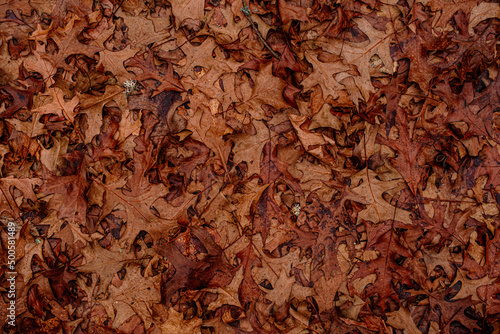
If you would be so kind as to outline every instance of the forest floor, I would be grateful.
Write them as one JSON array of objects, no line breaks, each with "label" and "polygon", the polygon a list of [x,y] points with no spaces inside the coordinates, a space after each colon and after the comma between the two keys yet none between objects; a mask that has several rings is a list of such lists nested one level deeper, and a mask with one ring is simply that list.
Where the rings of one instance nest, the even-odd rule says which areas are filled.
[{"label": "forest floor", "polygon": [[4,333],[138,334],[249,333],[404,333],[500,333],[500,74],[499,69],[500,5],[495,2],[438,0],[361,1],[337,0],[59,0],[37,1],[4,0],[0,5],[0,210],[1,231],[0,270],[2,300],[0,324]]}]

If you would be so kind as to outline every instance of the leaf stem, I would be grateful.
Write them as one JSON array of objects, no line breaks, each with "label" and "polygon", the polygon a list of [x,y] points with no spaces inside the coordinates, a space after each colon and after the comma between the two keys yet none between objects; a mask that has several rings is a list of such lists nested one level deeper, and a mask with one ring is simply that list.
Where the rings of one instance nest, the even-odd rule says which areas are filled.
[{"label": "leaf stem", "polygon": [[260,40],[272,55],[274,57],[278,59],[279,60],[281,60],[280,56],[273,50],[261,34],[257,26],[251,17],[251,12],[250,12],[245,0],[243,0],[243,8],[241,8],[241,10],[244,14],[248,20],[252,27],[255,32]]}]

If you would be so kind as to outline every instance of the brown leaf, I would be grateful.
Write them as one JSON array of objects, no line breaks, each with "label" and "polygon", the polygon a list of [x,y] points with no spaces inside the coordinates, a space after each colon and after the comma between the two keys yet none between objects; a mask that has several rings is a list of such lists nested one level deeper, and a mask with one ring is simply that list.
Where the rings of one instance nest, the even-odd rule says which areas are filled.
[{"label": "brown leaf", "polygon": [[80,171],[74,175],[62,176],[57,176],[50,173],[45,177],[46,181],[40,189],[40,192],[44,194],[56,194],[51,199],[51,204],[59,210],[58,215],[61,219],[66,218],[77,224],[82,224],[85,222],[85,218],[87,203],[85,193],[88,183],[82,168]]},{"label": "brown leaf", "polygon": [[131,262],[134,258],[130,253],[125,250],[118,251],[110,251],[100,246],[96,243],[94,243],[81,250],[84,257],[85,257],[86,263],[78,267],[78,271],[85,273],[97,273],[99,276],[100,282],[94,298],[106,292],[111,282],[113,276],[124,267]]},{"label": "brown leaf", "polygon": [[66,60],[69,56],[77,54],[83,54],[90,58],[93,58],[94,54],[102,50],[102,48],[97,46],[89,45],[81,43],[78,39],[78,36],[86,26],[86,21],[73,18],[68,22],[66,26],[59,28],[49,35],[58,46],[58,52],[54,55],[43,54],[42,58],[46,59],[52,62],[56,67],[60,67],[71,72],[74,70],[74,67],[69,66]]},{"label": "brown leaf", "polygon": [[13,101],[11,105],[4,111],[0,114],[0,118],[8,118],[10,117],[19,110],[26,107],[30,108],[32,104],[32,92],[15,88],[10,86],[1,86],[0,89],[5,91],[12,97]]},{"label": "brown leaf", "polygon": [[99,62],[96,67],[103,66],[103,71],[108,71],[114,74],[118,81],[122,84],[128,80],[132,80],[134,78],[133,74],[129,73],[124,66],[124,62],[131,58],[136,54],[138,50],[128,47],[122,50],[118,51],[103,50],[99,52]]},{"label": "brown leaf", "polygon": [[[189,231],[193,234],[186,233],[190,241],[194,240],[202,245],[206,254],[204,260],[194,260],[185,256],[173,242],[163,245],[157,246],[157,251],[169,261],[173,265],[175,272],[171,277],[163,276],[161,289],[162,303],[170,306],[170,300],[174,293],[181,289],[186,288],[192,290],[198,289],[208,284],[210,288],[228,284],[230,279],[226,282],[213,279],[218,270],[225,274],[230,272],[232,268],[226,261],[220,247],[216,245],[206,231],[197,227]],[[180,235],[177,240],[181,240],[182,235]]]},{"label": "brown leaf", "polygon": [[[320,38],[320,44],[323,48],[323,50],[340,56],[345,60],[348,65],[355,65],[360,74],[359,80],[357,83],[363,97],[366,99],[369,93],[373,90],[370,78],[370,60],[375,53],[379,56],[388,72],[392,74],[392,67],[393,61],[390,52],[391,35],[393,27],[389,24],[384,32],[374,29],[366,18],[357,18],[352,20],[357,23],[357,27],[368,37],[368,43],[352,43],[341,40],[332,40]],[[353,101],[356,105],[359,101]]]},{"label": "brown leaf", "polygon": [[36,178],[31,179],[25,178],[20,179],[10,176],[8,177],[0,179],[0,188],[2,192],[0,199],[0,213],[8,212],[12,219],[16,219],[19,217],[20,209],[16,200],[18,196],[13,195],[15,190],[19,191],[23,194],[24,200],[37,201],[36,196],[33,187],[42,185],[43,180]]},{"label": "brown leaf", "polygon": [[177,19],[176,24],[177,29],[186,19],[192,19],[202,21],[204,14],[204,1],[192,0],[185,1],[181,0],[174,0],[171,2],[173,14]]},{"label": "brown leaf", "polygon": [[261,291],[253,279],[251,273],[252,268],[262,265],[260,259],[256,255],[253,250],[252,242],[245,249],[241,251],[237,255],[241,262],[242,260],[243,272],[243,280],[238,291],[239,297],[240,302],[244,305],[249,303],[253,303],[260,297]]},{"label": "brown leaf", "polygon": [[279,5],[278,6],[282,22],[286,25],[288,23],[292,20],[298,20],[304,22],[308,22],[309,20],[306,13],[306,9],[304,8],[288,4],[285,0],[280,0],[278,1]]},{"label": "brown leaf", "polygon": [[265,117],[261,107],[265,104],[269,105],[277,109],[285,108],[289,106],[283,98],[283,91],[287,84],[281,79],[272,75],[272,64],[268,63],[261,68],[255,79],[255,84],[252,88],[248,85],[242,86],[242,101],[237,107],[238,110],[243,110],[247,109],[251,116],[256,120],[261,120]]},{"label": "brown leaf", "polygon": [[70,101],[66,101],[65,95],[64,91],[58,88],[52,88],[46,96],[51,96],[52,99],[50,103],[39,106],[35,109],[32,110],[43,115],[46,114],[54,114],[58,115],[60,119],[64,118],[73,123],[76,114],[75,109],[79,103],[79,99],[77,96],[73,97]]},{"label": "brown leaf", "polygon": [[394,149],[397,153],[396,158],[392,159],[393,165],[401,174],[407,183],[413,194],[417,194],[417,190],[426,172],[426,171],[421,162],[425,156],[421,154],[426,143],[422,140],[415,140],[411,138],[409,133],[407,116],[401,108],[398,107],[396,117],[396,126],[398,129],[398,138],[395,140],[388,140],[382,137],[377,137],[379,142]]}]

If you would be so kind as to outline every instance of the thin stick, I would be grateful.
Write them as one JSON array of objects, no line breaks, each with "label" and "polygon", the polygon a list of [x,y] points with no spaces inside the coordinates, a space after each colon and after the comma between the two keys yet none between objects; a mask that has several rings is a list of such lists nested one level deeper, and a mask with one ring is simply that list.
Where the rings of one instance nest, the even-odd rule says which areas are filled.
[{"label": "thin stick", "polygon": [[122,5],[125,0],[121,0],[121,1],[116,9],[113,11],[112,16],[114,16],[118,10]]},{"label": "thin stick", "polygon": [[241,8],[241,10],[244,14],[250,23],[253,29],[259,38],[260,40],[273,56],[279,60],[281,60],[280,56],[273,50],[263,37],[257,27],[255,23],[251,17],[251,13],[248,6],[247,5],[245,0],[243,0],[243,8]]}]

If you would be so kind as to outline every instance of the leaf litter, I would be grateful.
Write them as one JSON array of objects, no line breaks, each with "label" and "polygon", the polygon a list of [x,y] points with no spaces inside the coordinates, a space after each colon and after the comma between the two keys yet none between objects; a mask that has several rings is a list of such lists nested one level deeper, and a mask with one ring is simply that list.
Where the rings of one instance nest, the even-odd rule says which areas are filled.
[{"label": "leaf litter", "polygon": [[320,333],[500,333],[500,155],[499,4],[485,1],[336,1],[312,0],[34,1],[0,3],[0,156],[1,278],[7,278],[8,222],[16,224],[16,327],[7,324],[8,282],[3,279],[1,324],[4,333]]}]

